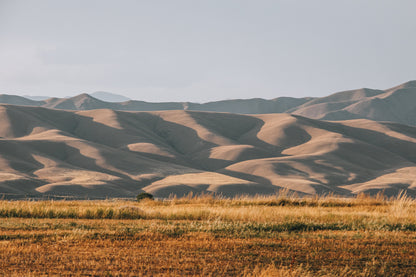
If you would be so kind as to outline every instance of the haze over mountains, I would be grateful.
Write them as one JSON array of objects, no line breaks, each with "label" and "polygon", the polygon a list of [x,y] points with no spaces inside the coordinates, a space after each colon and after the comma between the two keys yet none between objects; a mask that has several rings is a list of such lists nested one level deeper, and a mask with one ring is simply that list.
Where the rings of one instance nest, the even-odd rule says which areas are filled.
[{"label": "haze over mountains", "polygon": [[[134,197],[138,192],[145,191],[160,197],[166,197],[171,194],[182,195],[189,193],[213,192],[229,196],[244,194],[271,194],[285,187],[302,195],[332,193],[348,196],[361,192],[374,193],[383,189],[388,194],[394,194],[405,188],[409,194],[416,195],[416,127],[395,123],[377,122],[365,119],[334,122],[316,120],[297,115],[283,114],[244,115],[240,114],[188,111],[127,112],[104,109],[81,111],[68,111],[35,107],[9,105],[3,104],[0,108],[0,192],[7,197],[54,195],[83,198]],[[369,98],[383,94],[388,98],[387,94],[397,92],[400,88],[385,92],[363,93]],[[82,107],[78,101],[72,101],[74,106]],[[344,98],[337,95],[337,102]],[[94,103],[102,103],[94,98]]]},{"label": "haze over mountains", "polygon": [[[326,97],[316,98],[303,98],[281,97],[269,100],[259,98],[227,100],[211,102],[201,104],[188,102],[170,102],[152,103],[134,100],[127,100],[123,96],[102,92],[96,92],[91,95],[83,94],[68,98],[51,98],[37,101],[14,95],[0,95],[0,103],[19,105],[36,106],[56,109],[77,110],[108,109],[130,111],[184,110],[225,112],[245,114],[290,113],[315,119],[328,120],[343,120],[364,118],[379,121],[391,121],[416,126],[416,81],[410,81],[401,85],[387,90],[361,89],[339,92]],[[116,101],[126,100],[121,103]]]},{"label": "haze over mountains", "polygon": [[91,94],[89,95],[100,100],[108,102],[122,102],[131,100],[131,99],[122,95],[106,92],[98,91]]}]

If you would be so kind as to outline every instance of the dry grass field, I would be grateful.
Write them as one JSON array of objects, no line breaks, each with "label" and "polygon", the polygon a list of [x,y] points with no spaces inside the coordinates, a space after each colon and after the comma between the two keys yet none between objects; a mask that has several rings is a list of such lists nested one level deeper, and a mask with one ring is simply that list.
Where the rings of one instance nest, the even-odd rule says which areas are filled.
[{"label": "dry grass field", "polygon": [[62,275],[115,276],[181,276],[185,275],[210,276],[416,276],[416,202],[404,194],[394,198],[388,198],[381,195],[370,197],[360,195],[355,198],[318,197],[314,198],[297,198],[286,195],[267,197],[221,199],[205,196],[140,202],[116,200],[92,201],[0,201],[0,275],[15,276]]}]

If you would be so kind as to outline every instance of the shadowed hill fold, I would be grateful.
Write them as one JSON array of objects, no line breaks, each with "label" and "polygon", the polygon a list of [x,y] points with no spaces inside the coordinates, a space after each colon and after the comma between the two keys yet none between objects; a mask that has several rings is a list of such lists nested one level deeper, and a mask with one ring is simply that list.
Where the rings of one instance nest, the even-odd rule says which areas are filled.
[{"label": "shadowed hill fold", "polygon": [[141,191],[147,191],[159,197],[166,197],[173,193],[180,196],[190,193],[215,193],[231,196],[243,194],[271,194],[285,187],[300,194],[333,193],[347,196],[362,192],[372,193],[383,190],[392,195],[402,189],[408,189],[410,194],[414,193],[416,188],[416,127],[394,123],[378,122],[365,119],[331,122],[315,120],[296,115],[282,114],[246,115],[222,113],[187,111],[124,112],[106,109],[79,111],[64,111],[39,107],[0,105],[0,192],[8,197],[53,195],[60,196],[72,196],[80,198],[133,197]]}]

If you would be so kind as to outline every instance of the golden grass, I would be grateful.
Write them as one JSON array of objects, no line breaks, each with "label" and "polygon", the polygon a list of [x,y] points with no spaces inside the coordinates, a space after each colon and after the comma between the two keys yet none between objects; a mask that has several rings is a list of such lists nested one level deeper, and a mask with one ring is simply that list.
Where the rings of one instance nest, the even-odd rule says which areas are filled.
[{"label": "golden grass", "polygon": [[165,200],[136,202],[128,201],[0,201],[0,274],[21,276],[56,275],[119,275],[123,276],[158,275],[178,276],[185,275],[214,276],[234,275],[241,276],[416,276],[416,201],[402,194],[395,198],[361,196],[350,199],[332,197],[298,198],[286,196],[227,199],[217,199],[207,196]]}]

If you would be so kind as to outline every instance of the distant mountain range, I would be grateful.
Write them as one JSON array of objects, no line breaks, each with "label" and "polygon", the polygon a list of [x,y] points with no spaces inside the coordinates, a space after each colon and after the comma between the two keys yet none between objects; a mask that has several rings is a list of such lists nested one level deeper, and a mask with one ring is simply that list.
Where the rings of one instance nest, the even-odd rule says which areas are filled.
[{"label": "distant mountain range", "polygon": [[[108,102],[123,102],[131,100],[131,99],[122,95],[106,92],[99,91],[89,94],[89,95],[99,100],[105,101]],[[43,101],[49,99],[54,97],[46,96],[42,96],[24,95],[23,97],[31,100],[38,101]],[[67,96],[69,97],[63,97],[66,98],[71,98],[71,96]]]},{"label": "distant mountain range", "polygon": [[103,101],[110,102],[123,102],[131,100],[131,99],[122,95],[106,92],[99,91],[91,94],[89,94],[93,97]]},{"label": "distant mountain range", "polygon": [[[201,104],[189,102],[165,102],[155,103],[133,100],[114,102],[120,100],[125,100],[124,96],[101,92],[96,92],[91,95],[83,94],[68,98],[52,98],[41,100],[34,100],[14,95],[0,95],[0,103],[17,105],[34,106],[57,109],[74,110],[108,109],[126,111],[186,110],[199,111],[226,112],[232,113],[247,114],[288,113],[299,115],[315,119],[328,120],[332,121],[364,118],[379,121],[389,121],[412,125],[416,125],[416,81],[410,81],[401,85],[385,90],[361,89],[339,92],[325,97],[315,98],[303,98],[281,97],[269,100],[259,98],[227,100],[211,102]],[[104,101],[97,98],[108,99]]]}]

